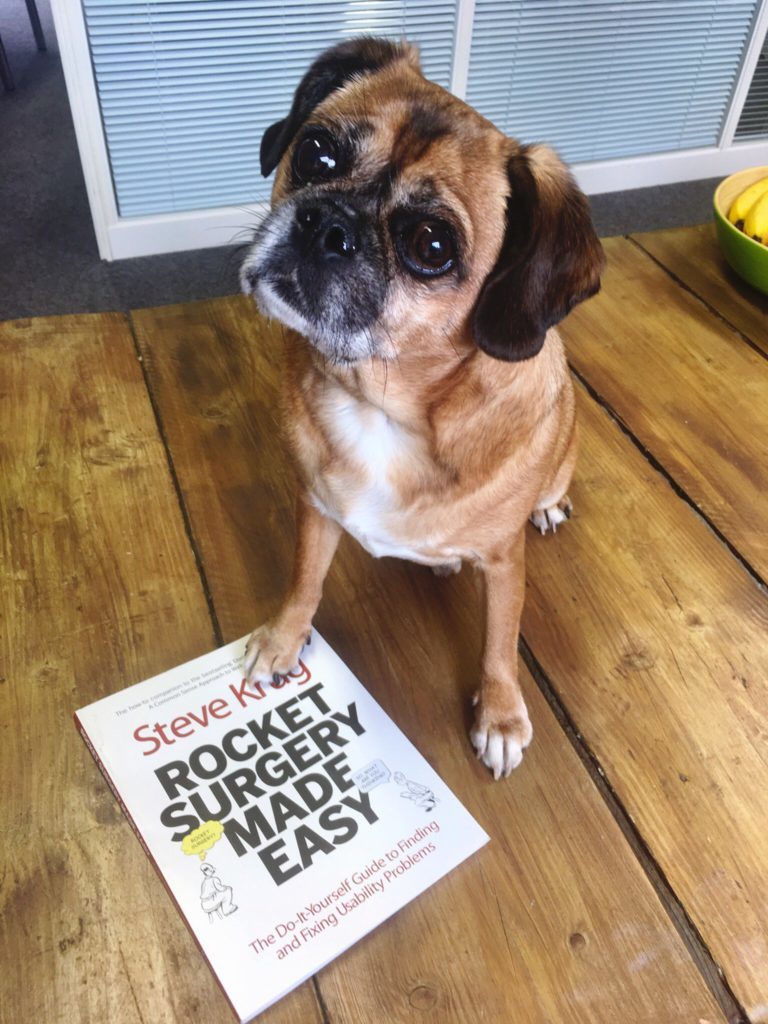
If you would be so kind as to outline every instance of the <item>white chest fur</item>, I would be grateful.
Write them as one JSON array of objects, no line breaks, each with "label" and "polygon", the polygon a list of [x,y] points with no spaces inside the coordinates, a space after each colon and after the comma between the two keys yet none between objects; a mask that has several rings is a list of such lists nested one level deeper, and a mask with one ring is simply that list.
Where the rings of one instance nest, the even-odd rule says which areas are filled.
[{"label": "white chest fur", "polygon": [[423,439],[396,422],[377,406],[359,400],[340,387],[325,394],[320,414],[324,430],[341,458],[340,465],[317,481],[312,497],[319,509],[336,520],[375,557],[392,556],[429,564],[441,564],[445,559],[432,553],[429,536],[414,535],[414,521],[403,501],[403,483],[407,480],[412,482],[428,464],[429,456]]}]

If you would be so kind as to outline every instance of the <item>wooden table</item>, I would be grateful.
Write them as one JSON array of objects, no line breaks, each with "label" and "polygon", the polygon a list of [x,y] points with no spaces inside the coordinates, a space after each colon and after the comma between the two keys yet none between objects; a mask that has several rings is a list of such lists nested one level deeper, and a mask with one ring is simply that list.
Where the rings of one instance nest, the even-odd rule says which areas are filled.
[{"label": "wooden table", "polygon": [[[768,1020],[768,433],[768,303],[726,274],[708,226],[607,240],[609,264],[601,296],[578,308],[563,325],[581,404],[582,451],[573,490],[575,518],[553,538],[529,537],[522,673],[534,723],[535,743],[511,779],[495,784],[473,756],[465,734],[479,661],[480,609],[472,571],[441,581],[424,568],[370,557],[345,538],[329,578],[317,626],[493,837],[487,847],[264,1015],[271,1024],[430,1022],[437,1024],[692,1024]],[[71,724],[73,709],[240,636],[276,608],[292,549],[292,480],[279,438],[275,397],[281,338],[239,297],[152,310],[10,322],[0,325],[1,604],[0,691],[2,829],[0,1017],[11,1022],[227,1022],[231,1017],[220,992]]]}]

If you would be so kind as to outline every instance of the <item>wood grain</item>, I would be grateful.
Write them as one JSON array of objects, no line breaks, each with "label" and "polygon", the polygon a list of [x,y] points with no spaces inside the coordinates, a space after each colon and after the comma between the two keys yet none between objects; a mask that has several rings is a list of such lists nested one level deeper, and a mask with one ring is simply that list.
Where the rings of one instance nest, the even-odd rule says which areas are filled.
[{"label": "wood grain", "polygon": [[[490,845],[321,973],[318,984],[331,1021],[519,1021],[566,1024],[690,1022],[722,1020],[687,951],[589,777],[531,680],[524,676],[538,733],[522,768],[507,783],[494,783],[473,757],[466,735],[470,696],[478,676],[481,617],[475,578],[468,570],[452,581],[438,580],[427,570],[390,560],[375,562],[345,537],[329,576],[317,626],[493,837]],[[292,553],[292,476],[276,432],[276,384],[281,332],[268,329],[244,300],[234,299],[134,313],[137,335],[225,640],[242,634],[275,609],[285,583]]]},{"label": "wood grain", "polygon": [[693,227],[680,228],[632,235],[633,239],[697,295],[716,310],[730,323],[768,354],[768,298],[742,281],[725,262],[717,241],[714,225],[710,223]]},{"label": "wood grain", "polygon": [[768,1022],[768,842],[768,601],[765,594],[704,523],[618,431],[607,414],[579,390],[582,449],[572,493],[575,509],[573,520],[557,539],[533,537],[528,546],[528,597],[522,626],[525,637],[656,859],[753,1022]]},{"label": "wood grain", "polygon": [[[72,711],[102,696],[209,650],[216,642],[205,599],[126,318],[110,314],[0,323],[0,501],[0,607],[3,627],[0,642],[0,773],[3,779],[0,902],[0,1002],[3,1020],[92,1024],[230,1019],[228,1006],[72,724]],[[266,1019],[294,1024],[321,1020],[312,986],[306,985]]]},{"label": "wood grain", "polygon": [[601,294],[576,309],[564,323],[562,331],[572,364],[760,575],[768,580],[768,391],[768,362],[691,295],[682,289],[644,253],[626,239],[608,239],[605,244],[609,262]]}]

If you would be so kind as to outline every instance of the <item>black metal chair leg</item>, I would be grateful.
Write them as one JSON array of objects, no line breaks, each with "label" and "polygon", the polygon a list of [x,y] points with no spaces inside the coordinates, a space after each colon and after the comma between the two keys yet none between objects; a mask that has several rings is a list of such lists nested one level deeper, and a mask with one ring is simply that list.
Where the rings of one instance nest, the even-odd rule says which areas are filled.
[{"label": "black metal chair leg", "polygon": [[0,37],[0,81],[2,81],[3,86],[6,91],[10,91],[14,90],[15,86],[10,67],[8,63],[4,47]]},{"label": "black metal chair leg", "polygon": [[26,4],[33,32],[38,50],[43,52],[47,49],[42,27],[36,5],[35,0],[26,0]]}]

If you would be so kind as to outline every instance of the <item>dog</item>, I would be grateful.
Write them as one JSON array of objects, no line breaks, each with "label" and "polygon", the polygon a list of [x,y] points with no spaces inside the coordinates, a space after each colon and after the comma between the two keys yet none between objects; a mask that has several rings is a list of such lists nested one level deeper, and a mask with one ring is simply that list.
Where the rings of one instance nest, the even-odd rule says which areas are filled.
[{"label": "dog", "polygon": [[259,151],[263,175],[276,171],[270,211],[259,227],[241,268],[241,285],[265,314],[285,324],[284,394],[286,427],[300,478],[295,564],[285,600],[275,616],[252,633],[243,664],[249,682],[266,682],[293,669],[308,638],[324,581],[343,529],[376,557],[395,556],[451,573],[472,562],[484,575],[486,612],[485,642],[470,739],[479,757],[498,780],[518,765],[533,733],[517,674],[517,645],[525,585],[525,527],[529,518],[543,532],[554,529],[571,515],[568,489],[576,456],[574,397],[564,349],[555,327],[575,304],[598,292],[604,259],[585,197],[558,156],[545,145],[524,145],[506,136],[469,106],[423,76],[415,47],[366,37],[343,42],[320,55],[301,81],[287,117],[266,129]]}]

